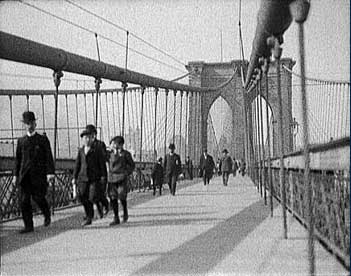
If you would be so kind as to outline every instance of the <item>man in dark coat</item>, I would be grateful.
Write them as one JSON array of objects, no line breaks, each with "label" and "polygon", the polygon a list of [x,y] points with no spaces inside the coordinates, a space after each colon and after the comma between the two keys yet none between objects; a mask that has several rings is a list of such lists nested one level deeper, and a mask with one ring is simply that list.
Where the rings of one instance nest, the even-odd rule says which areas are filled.
[{"label": "man in dark coat", "polygon": [[207,149],[204,149],[203,153],[200,158],[200,168],[203,179],[204,185],[208,185],[210,182],[211,177],[212,179],[214,168],[215,168],[215,164],[212,156],[207,153]]},{"label": "man in dark coat", "polygon": [[223,185],[226,186],[227,186],[229,176],[232,171],[233,166],[233,162],[232,158],[228,155],[228,153],[227,149],[222,150],[223,156],[220,163],[220,170],[222,174],[223,181]]},{"label": "man in dark coat", "polygon": [[115,136],[111,141],[111,147],[112,151],[109,157],[109,164],[108,187],[108,192],[111,200],[111,204],[114,212],[114,220],[109,224],[112,226],[120,224],[119,214],[118,207],[118,199],[120,200],[123,208],[123,222],[127,222],[128,218],[127,199],[127,193],[128,177],[131,175],[135,168],[135,164],[132,158],[131,153],[123,148],[124,142],[124,138],[121,136]]},{"label": "man in dark coat", "polygon": [[153,196],[154,194],[155,196],[157,187],[159,187],[159,195],[163,194],[162,193],[162,187],[164,178],[164,174],[162,164],[162,158],[160,158],[159,157],[158,162],[156,162],[153,168],[151,175],[153,182]]},{"label": "man in dark coat", "polygon": [[48,184],[54,177],[54,163],[49,140],[46,136],[38,134],[35,130],[36,126],[36,121],[35,114],[30,111],[23,112],[23,119],[22,121],[28,133],[23,137],[18,139],[16,153],[14,182],[19,185],[21,210],[24,223],[24,228],[19,233],[28,233],[34,231],[31,198],[35,201],[41,210],[44,216],[44,226],[48,226],[51,222],[49,206],[45,197],[47,192]]},{"label": "man in dark coat", "polygon": [[101,192],[101,183],[105,182],[107,177],[106,160],[106,156],[102,149],[95,143],[93,143],[93,133],[86,129],[81,134],[83,146],[79,149],[75,164],[72,183],[73,185],[78,184],[78,191],[80,200],[84,208],[86,216],[82,226],[91,225],[94,215],[93,203],[98,204]]},{"label": "man in dark coat", "polygon": [[176,188],[176,184],[177,178],[181,171],[181,163],[180,156],[174,152],[175,150],[175,146],[172,142],[169,146],[169,148],[170,152],[165,156],[164,160],[164,164],[165,174],[167,178],[168,184],[170,188],[170,191],[171,195],[175,196]]},{"label": "man in dark coat", "polygon": [[[105,182],[100,183],[100,186],[98,198],[97,207],[99,214],[100,218],[104,217],[103,216],[108,214],[109,208],[109,203],[106,197],[106,195],[107,181],[103,181]],[[95,126],[90,124],[86,126],[86,130],[91,133],[92,133],[93,145],[95,147],[99,147],[102,151],[105,156],[106,163],[107,161],[108,163],[108,159],[106,147],[105,143],[102,141],[97,139],[97,131]],[[105,212],[102,211],[102,206],[105,210]]]},{"label": "man in dark coat", "polygon": [[190,181],[191,180],[193,179],[193,165],[192,161],[188,155],[186,161],[186,166]]}]

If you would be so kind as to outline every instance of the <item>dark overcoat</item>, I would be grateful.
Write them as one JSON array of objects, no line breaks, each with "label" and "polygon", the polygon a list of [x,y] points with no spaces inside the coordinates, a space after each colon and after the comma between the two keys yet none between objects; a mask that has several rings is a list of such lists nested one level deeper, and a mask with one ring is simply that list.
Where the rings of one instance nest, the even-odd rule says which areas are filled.
[{"label": "dark overcoat", "polygon": [[181,160],[179,155],[175,153],[171,154],[173,155],[168,154],[165,156],[164,161],[164,168],[166,177],[176,176],[177,177],[181,172]]},{"label": "dark overcoat", "polygon": [[47,187],[48,185],[46,176],[49,174],[54,174],[54,163],[49,140],[46,136],[36,133],[30,137],[27,135],[18,139],[17,147],[16,151],[15,168],[15,175],[17,178],[17,184],[23,187],[27,183],[23,180],[26,175],[30,178],[31,187],[30,188],[32,193],[42,192],[46,192]]},{"label": "dark overcoat", "polygon": [[209,178],[212,178],[213,174],[213,172],[215,165],[213,158],[211,155],[207,155],[207,158],[202,154],[200,158],[200,168],[205,176]]}]

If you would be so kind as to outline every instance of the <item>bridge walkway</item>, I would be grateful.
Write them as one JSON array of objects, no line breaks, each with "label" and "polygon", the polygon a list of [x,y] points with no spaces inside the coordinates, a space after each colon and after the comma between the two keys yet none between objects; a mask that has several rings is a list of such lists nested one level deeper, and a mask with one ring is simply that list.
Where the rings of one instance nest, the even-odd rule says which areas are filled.
[{"label": "bridge walkway", "polygon": [[[8,275],[229,275],[308,275],[307,240],[307,232],[294,218],[288,218],[288,240],[282,239],[282,228],[281,207],[276,203],[273,219],[270,216],[269,207],[265,206],[250,178],[238,176],[230,178],[228,187],[223,186],[219,177],[213,179],[209,187],[206,187],[198,180],[184,182],[174,198],[167,192],[161,196],[135,197],[129,200],[130,220],[126,223],[113,228],[108,226],[113,217],[111,212],[106,218],[94,220],[93,224],[85,228],[80,227],[83,215],[82,206],[56,212],[51,226],[47,228],[42,227],[42,216],[35,217],[36,232],[21,236],[17,232],[22,226],[22,221],[18,220],[1,224],[1,275]],[[348,271],[316,241],[316,275],[348,275]]]}]

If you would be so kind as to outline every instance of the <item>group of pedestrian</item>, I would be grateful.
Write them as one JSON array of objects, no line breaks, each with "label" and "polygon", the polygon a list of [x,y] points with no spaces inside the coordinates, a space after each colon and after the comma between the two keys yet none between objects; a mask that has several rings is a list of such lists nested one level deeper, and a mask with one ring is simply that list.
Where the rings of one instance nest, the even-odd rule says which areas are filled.
[{"label": "group of pedestrian", "polygon": [[[111,206],[115,216],[109,226],[120,224],[118,199],[120,200],[123,210],[123,222],[127,222],[128,218],[127,199],[128,179],[134,170],[135,166],[131,153],[124,149],[124,137],[116,136],[111,139],[109,150],[107,150],[105,143],[97,139],[97,131],[95,125],[87,125],[80,134],[82,145],[79,149],[74,166],[72,184],[76,188],[79,199],[83,206],[85,214],[82,226],[91,225],[94,217],[94,203],[101,219],[107,215]],[[49,205],[45,197],[48,189],[48,183],[54,181],[55,168],[49,140],[46,136],[36,132],[36,121],[35,114],[29,110],[22,114],[22,121],[25,127],[26,135],[18,140],[16,151],[14,182],[19,187],[20,195],[20,206],[25,227],[19,233],[34,232],[31,199],[35,201],[44,215],[44,226],[50,226],[51,220]],[[162,187],[165,177],[169,186],[170,194],[175,196],[178,177],[182,173],[180,156],[175,151],[175,146],[172,142],[169,146],[169,153],[165,155],[164,159],[159,158],[155,164],[151,175],[153,182],[153,192],[154,196],[158,187],[160,196],[162,193]],[[200,158],[199,175],[202,179],[205,186],[209,184],[216,167],[212,156],[204,149]],[[219,170],[223,178],[223,184],[227,186],[229,174],[233,171],[234,177],[238,168],[237,162],[232,160],[225,148],[219,166]],[[189,178],[193,180],[193,165],[188,155],[186,161],[186,168]],[[246,162],[242,162],[240,169],[244,175]],[[106,194],[108,194],[110,202],[108,200]]]},{"label": "group of pedestrian", "polygon": [[[87,125],[80,134],[82,145],[79,149],[74,167],[72,184],[77,187],[78,197],[84,208],[85,215],[82,226],[91,225],[94,215],[94,203],[96,206],[101,219],[109,212],[109,207],[111,203],[114,214],[114,218],[110,225],[113,226],[120,223],[118,211],[118,198],[123,208],[123,220],[125,223],[128,219],[127,198],[127,188],[128,178],[135,168],[135,164],[130,153],[123,148],[124,140],[123,136],[116,136],[110,140],[110,151],[107,151],[105,143],[97,139],[97,131],[95,125]],[[18,139],[16,151],[15,166],[13,181],[19,188],[20,204],[24,226],[20,233],[34,232],[31,199],[35,201],[42,212],[44,216],[44,226],[50,226],[51,220],[49,205],[45,197],[48,189],[48,183],[54,181],[55,168],[50,143],[47,137],[36,132],[36,120],[35,115],[32,111],[27,111],[22,114],[22,121],[26,131],[26,135]],[[106,192],[110,199],[110,203],[106,196]]]}]

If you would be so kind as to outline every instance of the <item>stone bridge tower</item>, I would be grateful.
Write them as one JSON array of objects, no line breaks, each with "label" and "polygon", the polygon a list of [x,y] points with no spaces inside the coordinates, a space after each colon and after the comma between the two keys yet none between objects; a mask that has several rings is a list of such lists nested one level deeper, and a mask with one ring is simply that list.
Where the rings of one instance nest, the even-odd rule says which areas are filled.
[{"label": "stone bridge tower", "polygon": [[[190,94],[189,109],[189,131],[188,129],[189,153],[190,157],[194,160],[194,164],[198,163],[202,148],[207,147],[208,131],[208,116],[212,105],[220,96],[226,101],[230,108],[232,117],[232,123],[233,129],[229,149],[230,155],[238,159],[245,158],[245,131],[244,127],[243,98],[241,67],[242,61],[238,60],[221,63],[189,62],[187,69],[191,73],[189,83],[190,86],[217,88],[216,90],[199,94],[199,99]],[[292,151],[293,147],[293,143],[292,134],[290,130],[292,121],[292,91],[291,87],[292,81],[291,74],[282,69],[281,72],[281,87],[283,103],[283,124],[285,144],[285,153]],[[276,122],[278,111],[278,103],[276,79],[276,65],[273,61],[270,66],[269,71],[269,100],[268,104],[273,114],[273,139],[272,147],[275,154],[280,152],[278,140],[278,126]],[[251,104],[256,99],[256,91],[255,89],[248,93],[244,94],[247,100],[247,113],[249,118],[252,111]],[[281,67],[285,66],[291,70],[295,63],[291,58],[285,58],[281,60]],[[200,136],[198,141],[192,138],[197,134]],[[266,87],[263,79],[262,88]],[[253,125],[249,123],[249,129]],[[215,124],[222,122],[213,122]]]}]

